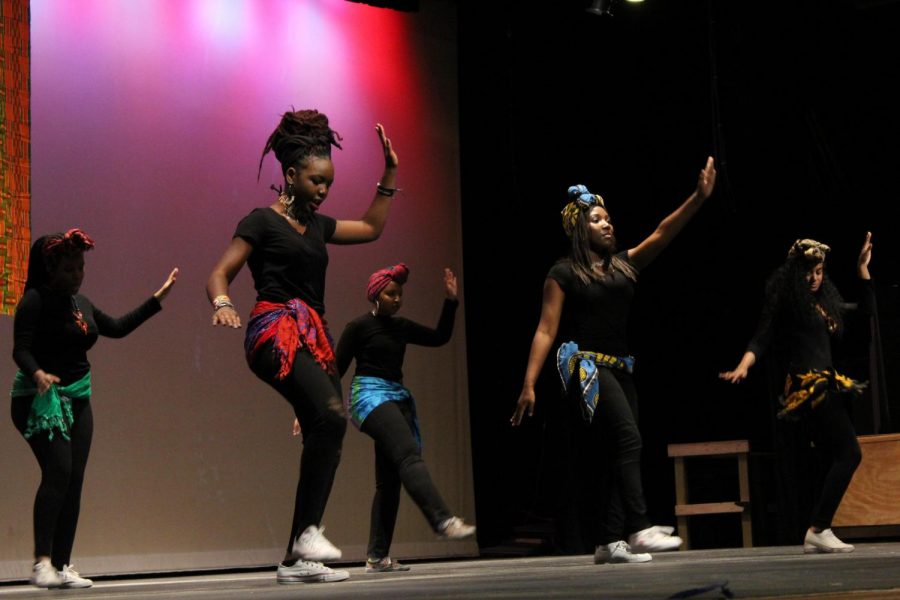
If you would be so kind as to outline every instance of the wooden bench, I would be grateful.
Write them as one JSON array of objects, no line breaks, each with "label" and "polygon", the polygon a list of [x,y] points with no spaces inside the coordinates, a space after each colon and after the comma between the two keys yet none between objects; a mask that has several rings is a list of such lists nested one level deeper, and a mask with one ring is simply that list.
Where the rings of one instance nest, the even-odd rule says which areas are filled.
[{"label": "wooden bench", "polygon": [[[683,549],[690,549],[688,525],[688,516],[730,513],[737,513],[741,514],[743,547],[752,547],[752,523],[750,511],[750,500],[748,464],[749,442],[745,439],[728,441],[675,444],[668,445],[668,456],[674,459],[676,496],[675,514],[678,522],[678,534],[684,541]],[[685,460],[689,457],[737,457],[740,498],[739,502],[722,502],[689,504]]]}]

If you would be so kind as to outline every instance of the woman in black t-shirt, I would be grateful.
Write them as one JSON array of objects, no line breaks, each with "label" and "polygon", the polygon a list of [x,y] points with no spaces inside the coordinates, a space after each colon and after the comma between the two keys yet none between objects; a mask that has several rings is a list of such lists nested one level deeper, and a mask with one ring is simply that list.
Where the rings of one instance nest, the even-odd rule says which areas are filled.
[{"label": "woman in black t-shirt", "polygon": [[281,164],[284,180],[277,201],[267,207],[255,209],[238,224],[233,239],[208,279],[207,294],[214,307],[212,324],[238,328],[242,322],[227,294],[229,284],[245,264],[249,265],[257,292],[257,303],[251,313],[244,345],[251,370],[285,397],[292,406],[303,431],[303,445],[292,527],[285,556],[277,571],[278,583],[340,581],[350,576],[346,571],[334,571],[319,562],[339,559],[342,553],[325,538],[320,525],[339,460],[346,423],[340,381],[335,364],[331,338],[323,320],[325,279],[328,258],[326,243],[355,244],[377,240],[385,225],[396,182],[398,159],[381,125],[376,125],[386,164],[372,203],[359,221],[337,220],[318,212],[335,179],[330,147],[340,147],[340,136],[330,128],[326,115],[312,109],[285,113],[265,145],[261,161],[270,150]]},{"label": "woman in black t-shirt", "polygon": [[30,582],[39,587],[70,588],[91,587],[92,581],[81,576],[71,567],[71,555],[79,514],[83,480],[93,435],[93,421],[91,405],[91,366],[86,355],[101,336],[119,338],[126,336],[161,309],[161,302],[168,294],[179,272],[175,269],[161,288],[134,310],[121,317],[111,317],[93,305],[88,298],[78,293],[84,277],[84,253],[95,246],[90,237],[78,228],[42,237],[32,245],[24,294],[18,304],[15,315],[13,357],[19,369],[13,383],[11,409],[13,423],[29,444],[41,468],[41,481],[34,503],[35,562]]},{"label": "woman in black t-shirt", "polygon": [[[545,280],[541,317],[531,347],[524,383],[511,423],[516,426],[533,413],[535,401],[534,384],[559,332],[563,341],[557,353],[557,362],[568,400],[566,411],[574,410],[585,424],[586,435],[579,437],[579,452],[569,462],[588,460],[583,469],[590,485],[596,486],[597,475],[606,472],[609,484],[599,493],[598,530],[594,535],[595,563],[651,561],[650,551],[673,550],[682,544],[669,527],[651,526],[647,518],[640,469],[641,439],[637,424],[637,396],[630,376],[633,360],[629,355],[625,336],[626,322],[637,276],[671,241],[713,192],[716,174],[711,156],[700,174],[695,192],[675,211],[663,220],[651,235],[635,247],[617,254],[613,227],[603,199],[580,185],[569,188],[570,203],[562,211],[564,229],[571,241],[571,256],[553,266]],[[603,469],[593,464],[597,456],[608,463]]]},{"label": "woman in black t-shirt", "polygon": [[[861,394],[863,386],[834,370],[830,340],[842,333],[847,306],[825,272],[825,258],[830,248],[814,240],[800,239],[793,244],[784,263],[771,276],[766,287],[766,300],[757,330],[736,368],[720,374],[720,378],[732,383],[739,383],[747,377],[749,370],[776,339],[788,354],[787,378],[779,417],[804,416],[819,455],[825,459],[825,476],[804,539],[804,553],[840,553],[853,551],[854,547],[839,540],[831,530],[831,522],[861,460],[861,452],[846,404],[848,399]],[[874,308],[874,294],[868,267],[872,254],[871,233],[867,234],[857,261],[857,274],[863,290],[863,310],[870,315]]]}]

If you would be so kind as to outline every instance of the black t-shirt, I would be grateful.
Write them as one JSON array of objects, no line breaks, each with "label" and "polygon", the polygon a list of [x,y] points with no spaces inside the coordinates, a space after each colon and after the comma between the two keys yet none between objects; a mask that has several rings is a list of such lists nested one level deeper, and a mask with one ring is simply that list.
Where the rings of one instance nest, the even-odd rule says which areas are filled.
[{"label": "black t-shirt", "polygon": [[111,317],[94,306],[85,296],[75,294],[74,299],[87,325],[87,334],[83,333],[76,323],[73,311],[73,296],[56,293],[43,288],[33,288],[25,292],[17,307],[14,322],[14,342],[13,357],[17,365],[30,380],[38,369],[60,377],[62,386],[70,384],[84,376],[91,369],[86,353],[95,343],[100,335],[115,338],[124,337],[149,318],[161,310],[161,304],[152,296],[137,308],[121,317]]},{"label": "black t-shirt", "polygon": [[336,229],[336,219],[316,213],[308,222],[306,232],[302,235],[281,215],[270,208],[256,208],[239,222],[233,237],[241,237],[253,247],[248,262],[257,292],[257,300],[282,303],[298,297],[315,310],[320,316],[324,314],[325,277],[328,261],[326,242],[330,241]]},{"label": "black t-shirt", "polygon": [[375,316],[370,313],[366,313],[347,324],[337,346],[336,353],[337,366],[341,376],[345,373],[351,361],[356,358],[356,376],[371,376],[402,383],[402,368],[406,345],[411,344],[434,347],[445,344],[451,337],[458,301],[446,299],[444,303],[438,324],[436,329],[431,329],[404,318],[393,316]]},{"label": "black t-shirt", "polygon": [[[822,370],[834,368],[832,353],[832,335],[824,318],[816,318],[809,322],[797,318],[795,312],[778,296],[768,297],[763,309],[757,329],[747,348],[759,359],[773,343],[780,350],[787,353],[788,369],[792,372],[804,372],[811,369]],[[871,280],[859,280],[859,285],[862,296],[859,307],[864,315],[868,316],[874,312],[874,288]],[[853,307],[845,304],[843,308],[845,313]]]},{"label": "black t-shirt", "polygon": [[[547,277],[557,282],[565,294],[565,298],[557,338],[558,342],[575,341],[581,350],[599,352],[617,356],[629,355],[626,333],[631,301],[634,295],[635,282],[614,268],[601,281],[592,281],[586,285],[579,280],[573,270],[570,259],[562,259],[552,266]],[[616,257],[631,264],[636,273],[638,268],[627,258],[627,251],[622,251]]]}]

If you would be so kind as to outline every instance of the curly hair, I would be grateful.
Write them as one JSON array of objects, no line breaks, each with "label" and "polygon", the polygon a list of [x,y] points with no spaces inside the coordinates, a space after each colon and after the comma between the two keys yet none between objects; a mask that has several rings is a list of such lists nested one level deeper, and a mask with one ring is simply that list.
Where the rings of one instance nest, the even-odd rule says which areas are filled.
[{"label": "curly hair", "polygon": [[283,114],[278,125],[267,140],[260,159],[258,174],[259,179],[264,158],[269,152],[273,152],[281,165],[283,175],[291,167],[295,167],[300,163],[310,157],[331,158],[331,146],[342,148],[339,142],[342,138],[336,131],[330,128],[327,115],[311,109],[287,112]]},{"label": "curly hair", "polygon": [[773,272],[766,284],[766,296],[776,301],[800,323],[811,325],[820,322],[824,315],[833,323],[835,335],[840,335],[843,330],[843,298],[828,276],[824,274],[822,284],[816,294],[811,291],[806,277],[812,268],[823,261],[816,258],[809,258],[800,253],[791,256]]},{"label": "curly hair", "polygon": [[60,232],[43,236],[39,238],[33,243],[30,251],[27,276],[25,286],[26,290],[46,284],[49,280],[49,272],[53,270],[63,257],[76,255],[94,248],[94,241],[83,230],[75,228],[64,233]]}]

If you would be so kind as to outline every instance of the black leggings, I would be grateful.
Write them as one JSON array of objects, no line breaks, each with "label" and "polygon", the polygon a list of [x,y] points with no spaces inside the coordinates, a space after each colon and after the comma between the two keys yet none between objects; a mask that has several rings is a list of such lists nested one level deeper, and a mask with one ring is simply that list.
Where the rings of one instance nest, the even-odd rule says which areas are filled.
[{"label": "black leggings", "polygon": [[303,448],[300,460],[300,472],[296,494],[291,534],[286,551],[291,551],[294,539],[310,525],[319,526],[331,491],[336,470],[341,458],[342,443],[346,428],[346,415],[341,399],[341,383],[337,373],[329,374],[319,366],[308,352],[298,350],[290,374],[281,381],[273,377],[280,365],[269,346],[260,349],[251,368],[257,376],[277,390],[292,406],[302,429]]},{"label": "black leggings", "polygon": [[845,404],[846,400],[842,395],[831,395],[821,404],[809,412],[808,419],[811,437],[816,447],[819,458],[825,468],[825,474],[822,489],[812,513],[811,526],[820,529],[828,529],[861,459],[861,453],[854,428]]},{"label": "black leggings", "polygon": [[[47,432],[37,433],[27,440],[41,468],[41,481],[34,502],[33,517],[35,556],[49,556],[54,567],[61,569],[70,562],[80,509],[80,500],[85,470],[91,446],[93,427],[92,411],[89,400],[72,400],[74,420],[70,430],[70,441],[55,432],[52,442]],[[13,397],[11,405],[11,415],[15,427],[24,435],[33,397]]]},{"label": "black leggings", "polygon": [[372,503],[369,540],[367,554],[369,559],[376,560],[388,557],[399,505],[401,483],[423,513],[434,531],[438,532],[440,523],[452,517],[434,484],[423,460],[414,433],[414,423],[411,403],[389,401],[375,408],[362,423],[361,430],[375,440],[376,491]]}]

